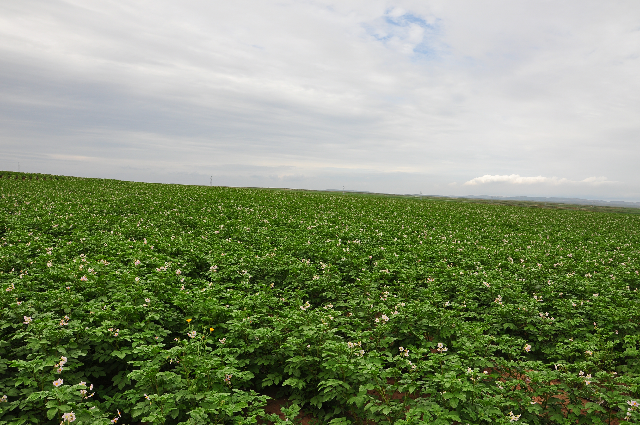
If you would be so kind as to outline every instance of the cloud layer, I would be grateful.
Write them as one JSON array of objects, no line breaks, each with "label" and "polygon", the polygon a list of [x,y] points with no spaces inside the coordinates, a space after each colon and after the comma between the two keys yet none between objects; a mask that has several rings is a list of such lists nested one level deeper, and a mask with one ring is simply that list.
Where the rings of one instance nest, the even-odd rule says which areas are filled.
[{"label": "cloud layer", "polygon": [[516,174],[512,174],[510,175],[486,175],[474,178],[464,183],[464,185],[471,186],[493,183],[505,183],[519,185],[546,184],[549,185],[578,184],[598,185],[616,183],[610,181],[605,177],[589,177],[579,181],[570,180],[566,178],[548,177],[539,176],[531,177],[522,177]]},{"label": "cloud layer", "polygon": [[564,196],[640,200],[640,151],[637,147],[640,130],[640,27],[637,21],[640,3],[631,0],[605,4],[597,1],[535,2],[399,1],[371,0],[258,2],[254,1],[212,2],[202,0],[119,3],[90,0],[26,0],[0,3],[0,166],[10,169],[20,162],[21,170],[150,181],[208,184],[212,175],[216,184],[264,186],[291,186],[319,189],[338,187],[385,192],[465,195],[491,189],[501,195]]}]

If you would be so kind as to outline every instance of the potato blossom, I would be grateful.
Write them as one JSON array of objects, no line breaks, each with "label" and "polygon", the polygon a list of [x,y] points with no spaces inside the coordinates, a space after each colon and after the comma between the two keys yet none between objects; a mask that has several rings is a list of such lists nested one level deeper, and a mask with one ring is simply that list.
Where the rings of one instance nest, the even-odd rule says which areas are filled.
[{"label": "potato blossom", "polygon": [[62,418],[63,422],[67,422],[68,423],[72,422],[76,420],[76,416],[75,416],[74,412],[67,412],[62,415]]}]

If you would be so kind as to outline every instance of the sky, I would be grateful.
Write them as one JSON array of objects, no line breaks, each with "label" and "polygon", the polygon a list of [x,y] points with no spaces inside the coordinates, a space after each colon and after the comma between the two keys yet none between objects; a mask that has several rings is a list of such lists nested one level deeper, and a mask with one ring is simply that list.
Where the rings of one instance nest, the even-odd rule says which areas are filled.
[{"label": "sky", "polygon": [[337,1],[203,1],[23,0],[0,2],[0,169],[138,181],[210,185],[354,190],[432,195],[555,196],[610,200],[640,201],[640,1],[627,1],[428,1],[341,0]]}]

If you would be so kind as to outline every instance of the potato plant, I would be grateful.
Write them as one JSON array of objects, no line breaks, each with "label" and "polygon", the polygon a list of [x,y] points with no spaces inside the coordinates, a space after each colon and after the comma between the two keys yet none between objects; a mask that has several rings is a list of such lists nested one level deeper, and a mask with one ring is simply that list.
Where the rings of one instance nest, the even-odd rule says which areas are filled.
[{"label": "potato plant", "polygon": [[[302,411],[324,424],[478,424],[487,423],[567,424],[635,423],[639,422],[640,327],[640,215],[527,208],[434,199],[280,190],[170,185],[0,172],[0,424],[86,423],[221,424],[293,423]],[[269,394],[289,399],[285,419],[264,412]]]}]

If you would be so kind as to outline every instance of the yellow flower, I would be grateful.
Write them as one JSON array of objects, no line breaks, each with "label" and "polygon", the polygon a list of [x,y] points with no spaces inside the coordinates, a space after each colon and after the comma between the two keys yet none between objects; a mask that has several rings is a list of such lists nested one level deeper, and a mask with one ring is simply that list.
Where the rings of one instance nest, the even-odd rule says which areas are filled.
[{"label": "yellow flower", "polygon": [[214,330],[215,329],[211,327],[210,330],[210,332],[213,332]]},{"label": "yellow flower", "polygon": [[186,319],[187,322],[191,322],[193,320],[191,319]]}]

